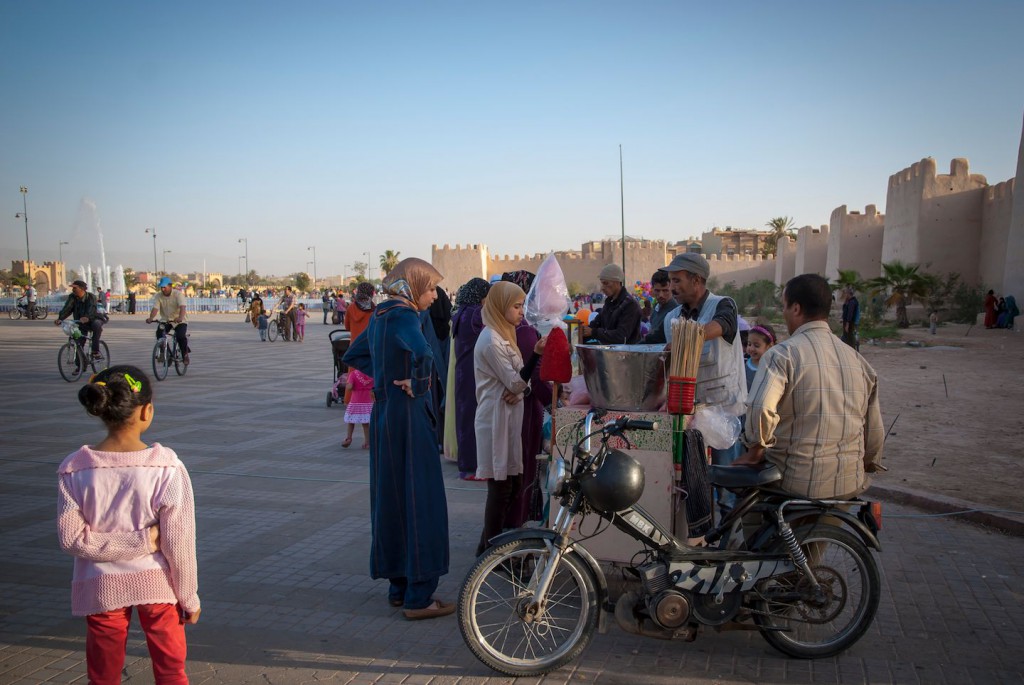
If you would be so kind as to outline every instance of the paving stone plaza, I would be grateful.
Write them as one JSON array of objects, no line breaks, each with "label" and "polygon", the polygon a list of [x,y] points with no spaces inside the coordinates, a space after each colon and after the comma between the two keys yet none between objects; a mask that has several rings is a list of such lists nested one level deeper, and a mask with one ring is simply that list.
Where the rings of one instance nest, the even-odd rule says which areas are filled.
[{"label": "paving stone plaza", "polygon": [[[193,315],[191,324],[192,364],[186,377],[171,375],[156,386],[156,419],[145,439],[173,447],[188,467],[196,491],[201,621],[188,627],[190,680],[194,683],[511,683],[480,664],[464,645],[454,617],[411,623],[386,602],[386,583],[368,578],[369,519],[367,451],[341,448],[343,409],[324,405],[334,375],[327,332],[314,311],[304,343],[262,342],[240,315]],[[702,633],[694,643],[667,642],[628,635],[614,626],[596,637],[578,662],[539,680],[545,683],[882,683],[1024,683],[1024,539],[889,504],[882,536],[883,597],[875,623],[860,642],[838,658],[799,662],[776,653],[756,632]],[[77,402],[78,386],[61,380],[55,359],[63,337],[51,321],[1,321],[0,329],[0,401],[5,419],[0,447],[0,683],[85,683],[85,621],[70,615],[71,558],[58,549],[56,534],[56,466],[82,443],[96,443],[105,433]],[[480,528],[486,488],[458,480],[454,464],[445,464],[451,539],[451,568],[437,594],[452,601],[470,564]],[[113,361],[148,368],[155,327],[145,325],[143,316],[114,318],[104,333]],[[130,635],[125,683],[153,682],[145,642],[137,624]]]}]

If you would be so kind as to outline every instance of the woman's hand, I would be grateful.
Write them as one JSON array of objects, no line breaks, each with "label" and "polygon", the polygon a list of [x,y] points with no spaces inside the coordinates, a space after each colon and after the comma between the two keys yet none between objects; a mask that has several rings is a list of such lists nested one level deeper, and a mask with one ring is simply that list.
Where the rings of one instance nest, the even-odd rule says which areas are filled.
[{"label": "woman's hand", "polygon": [[201,608],[191,613],[183,613],[185,623],[191,624],[195,624],[198,622],[201,612]]},{"label": "woman's hand", "polygon": [[547,336],[539,338],[534,348],[534,354],[542,355],[546,346]]},{"label": "woman's hand", "polygon": [[160,550],[159,543],[159,524],[154,524],[147,529],[148,534],[149,552],[154,554]]},{"label": "woman's hand", "polygon": [[414,393],[412,389],[411,379],[406,379],[400,380],[393,381],[393,384],[403,389],[403,390],[409,397],[413,398],[415,397]]},{"label": "woman's hand", "polygon": [[502,398],[507,404],[512,405],[516,404],[523,399],[523,395],[519,393],[514,393],[506,389],[503,391]]}]

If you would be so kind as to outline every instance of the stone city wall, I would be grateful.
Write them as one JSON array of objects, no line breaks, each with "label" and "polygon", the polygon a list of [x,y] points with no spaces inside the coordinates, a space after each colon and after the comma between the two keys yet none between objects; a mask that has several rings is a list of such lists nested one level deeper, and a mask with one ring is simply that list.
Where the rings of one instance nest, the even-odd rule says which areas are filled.
[{"label": "stone city wall", "polygon": [[813,273],[824,276],[825,274],[829,229],[828,225],[823,225],[816,229],[810,226],[804,226],[798,230],[797,239],[797,249],[794,264],[794,272],[798,274]]},{"label": "stone city wall", "polygon": [[981,208],[981,233],[979,253],[978,279],[986,289],[992,288],[1001,293],[1007,292],[1005,282],[1005,265],[1007,261],[1009,239],[1012,220],[1014,202],[1015,178],[984,189]]},{"label": "stone city wall", "polygon": [[833,210],[830,219],[826,263],[824,275],[832,281],[838,280],[840,270],[854,270],[863,279],[871,278],[881,275],[881,257],[885,215],[877,213],[876,205],[866,205],[864,213],[847,211],[847,206],[843,205]]},{"label": "stone city wall", "polygon": [[[1024,300],[1024,186],[1019,191],[1014,193],[1012,215],[1007,243],[1004,273],[1001,292],[1016,295],[1019,303]],[[1018,153],[1018,162],[1016,172],[1016,179],[1024,185],[1024,129],[1022,135]]]}]

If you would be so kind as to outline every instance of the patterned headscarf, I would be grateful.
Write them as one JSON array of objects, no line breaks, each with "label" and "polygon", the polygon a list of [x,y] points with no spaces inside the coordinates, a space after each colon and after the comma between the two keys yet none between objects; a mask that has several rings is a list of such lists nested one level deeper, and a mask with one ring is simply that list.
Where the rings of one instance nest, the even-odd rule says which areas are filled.
[{"label": "patterned headscarf", "polygon": [[508,281],[502,281],[492,285],[484,302],[482,310],[482,318],[485,326],[492,328],[498,335],[508,342],[517,355],[521,357],[514,325],[505,318],[505,312],[516,302],[522,302],[526,299],[524,291],[517,285]]},{"label": "patterned headscarf", "polygon": [[374,287],[370,282],[364,281],[357,285],[353,298],[354,302],[360,310],[367,311],[373,310],[374,306],[372,298],[375,293]]},{"label": "patterned headscarf", "polygon": [[407,258],[398,263],[395,267],[385,278],[383,284],[386,292],[393,298],[400,298],[405,300],[414,308],[419,309],[418,300],[425,293],[436,287],[443,279],[443,275],[427,262],[418,258]]},{"label": "patterned headscarf", "polygon": [[502,273],[501,281],[512,282],[519,286],[526,293],[528,293],[536,277],[535,273],[525,270],[519,270],[515,271]]},{"label": "patterned headscarf", "polygon": [[463,285],[459,290],[457,294],[455,303],[458,308],[470,305],[480,304],[484,299],[489,291],[490,285],[487,281],[478,277],[472,279]]}]

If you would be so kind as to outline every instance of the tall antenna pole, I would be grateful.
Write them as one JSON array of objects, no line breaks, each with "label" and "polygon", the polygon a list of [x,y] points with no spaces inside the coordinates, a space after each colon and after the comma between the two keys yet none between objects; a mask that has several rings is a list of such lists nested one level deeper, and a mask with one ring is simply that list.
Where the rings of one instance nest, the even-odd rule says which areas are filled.
[{"label": "tall antenna pole", "polygon": [[[626,251],[625,236],[624,213],[624,193],[622,144],[619,145],[620,161],[620,197],[621,219],[621,234],[622,264],[624,275],[626,271]],[[624,277],[624,284],[628,282],[628,278]]]}]

